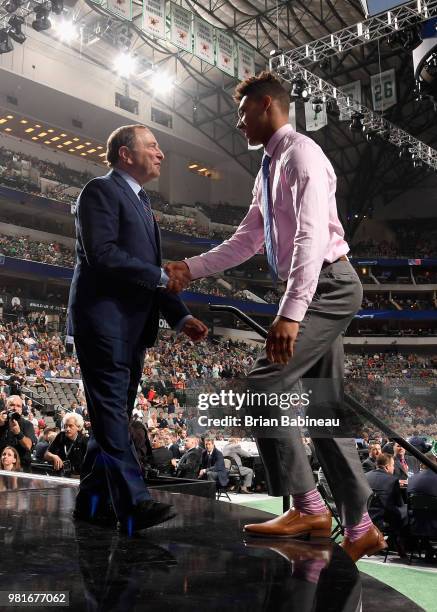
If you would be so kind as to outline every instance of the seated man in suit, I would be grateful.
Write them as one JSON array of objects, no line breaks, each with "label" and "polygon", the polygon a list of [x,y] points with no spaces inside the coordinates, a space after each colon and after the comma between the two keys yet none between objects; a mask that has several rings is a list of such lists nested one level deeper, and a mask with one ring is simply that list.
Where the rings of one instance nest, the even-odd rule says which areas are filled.
[{"label": "seated man in suit", "polygon": [[229,481],[228,474],[225,467],[223,454],[215,446],[213,438],[205,438],[205,449],[202,454],[201,461],[201,469],[199,473],[199,478],[204,478],[215,481],[217,483],[222,487],[226,487]]},{"label": "seated man in suit", "polygon": [[381,453],[381,448],[380,444],[372,443],[369,448],[369,454],[368,458],[364,461],[362,465],[364,472],[368,472],[376,469],[376,462],[377,458]]},{"label": "seated man in suit", "polygon": [[[433,496],[437,498],[437,474],[423,465],[421,465],[421,471],[418,473],[413,475],[409,480],[407,490],[408,494],[416,494]],[[437,515],[435,519],[426,520],[426,526],[422,524],[420,529],[433,537],[437,537]],[[426,457],[435,463],[437,463],[437,442],[435,442],[432,450],[426,453]],[[420,521],[420,511],[414,511],[413,519],[413,523],[419,519]]]},{"label": "seated man in suit", "polygon": [[368,482],[373,491],[378,496],[378,503],[370,503],[369,509],[369,513],[373,521],[377,524],[383,520],[400,531],[401,527],[405,526],[407,522],[407,506],[403,500],[398,479],[394,475],[394,461],[393,456],[381,453],[376,460],[376,469],[372,470],[365,474]]},{"label": "seated man in suit", "polygon": [[177,466],[176,477],[196,479],[198,477],[201,463],[202,451],[198,446],[198,438],[191,436],[186,439],[185,446],[185,452],[182,456]]},{"label": "seated man in suit", "polygon": [[244,478],[243,486],[239,489],[243,493],[251,493],[248,489],[252,486],[252,482],[254,473],[252,469],[243,465],[240,457],[251,457],[250,453],[241,448],[240,439],[232,437],[222,450],[223,456],[225,457],[229,457],[235,460],[235,461],[238,466],[239,472]]},{"label": "seated man in suit", "polygon": [[406,452],[404,448],[395,442],[393,446],[394,462],[394,476],[400,481],[407,481],[409,476],[409,472],[413,472],[413,457],[408,455],[406,457]]},{"label": "seated man in suit", "polygon": [[152,466],[158,470],[160,475],[167,476],[173,476],[176,465],[176,461],[173,457],[171,452],[166,445],[166,439],[159,433],[152,435]]}]

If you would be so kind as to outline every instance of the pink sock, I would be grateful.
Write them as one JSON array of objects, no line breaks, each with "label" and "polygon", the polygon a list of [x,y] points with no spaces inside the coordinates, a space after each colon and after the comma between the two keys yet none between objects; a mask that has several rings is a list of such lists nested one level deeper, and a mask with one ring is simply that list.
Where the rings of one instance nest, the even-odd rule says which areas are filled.
[{"label": "pink sock", "polygon": [[293,502],[294,508],[303,514],[324,514],[327,510],[325,505],[319,493],[315,487],[314,489],[303,494],[293,495]]},{"label": "pink sock", "polygon": [[351,526],[345,526],[345,536],[352,542],[357,540],[365,534],[370,528],[373,524],[368,513],[366,511],[362,517],[361,521],[357,525]]}]

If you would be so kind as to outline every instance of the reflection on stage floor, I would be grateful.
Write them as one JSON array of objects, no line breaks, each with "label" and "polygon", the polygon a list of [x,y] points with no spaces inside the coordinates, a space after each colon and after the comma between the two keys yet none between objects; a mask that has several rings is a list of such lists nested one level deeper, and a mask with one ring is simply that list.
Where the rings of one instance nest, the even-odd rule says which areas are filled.
[{"label": "reflection on stage floor", "polygon": [[[0,591],[16,592],[69,591],[70,609],[76,611],[180,611],[201,609],[252,612],[267,610],[295,612],[359,612],[362,600],[362,581],[356,567],[338,545],[326,540],[311,541],[256,539],[243,537],[242,528],[245,523],[267,520],[268,514],[245,507],[193,496],[156,490],[152,495],[158,500],[174,504],[178,513],[177,517],[161,526],[154,527],[131,538],[112,530],[74,522],[71,517],[77,488],[65,482],[2,475],[0,479],[0,532],[2,543]],[[419,609],[410,601],[378,583],[378,604],[390,609],[415,611]],[[372,599],[373,580],[366,579],[365,602]]]}]

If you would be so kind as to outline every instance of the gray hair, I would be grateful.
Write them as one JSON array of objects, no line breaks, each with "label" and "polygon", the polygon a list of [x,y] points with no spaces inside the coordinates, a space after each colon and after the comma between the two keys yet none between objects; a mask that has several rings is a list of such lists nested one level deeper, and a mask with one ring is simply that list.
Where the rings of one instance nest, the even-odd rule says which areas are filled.
[{"label": "gray hair", "polygon": [[83,417],[79,414],[71,412],[65,414],[62,421],[63,428],[65,428],[65,426],[69,420],[74,419],[77,426],[80,431],[83,429],[84,425],[84,421]]}]

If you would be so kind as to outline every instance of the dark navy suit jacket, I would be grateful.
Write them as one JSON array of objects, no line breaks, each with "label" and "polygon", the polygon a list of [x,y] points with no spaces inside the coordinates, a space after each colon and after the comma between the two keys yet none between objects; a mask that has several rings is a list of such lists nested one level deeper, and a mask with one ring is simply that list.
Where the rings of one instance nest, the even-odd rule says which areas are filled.
[{"label": "dark navy suit jacket", "polygon": [[214,447],[213,451],[212,451],[210,460],[208,463],[208,453],[206,449],[202,452],[201,463],[201,469],[211,469],[218,474],[218,478],[220,485],[224,487],[228,484],[229,480],[228,474],[225,467],[224,459],[223,455],[221,451]]},{"label": "dark navy suit jacket", "polygon": [[152,227],[144,211],[143,205],[126,181],[114,170],[105,176],[92,179],[84,188],[79,197],[76,212],[76,264],[70,290],[69,307],[69,335],[95,334],[124,340],[135,346],[152,346],[156,339],[160,312],[172,327],[190,312],[178,296],[157,288],[161,275],[161,250],[159,230],[157,223]]}]

